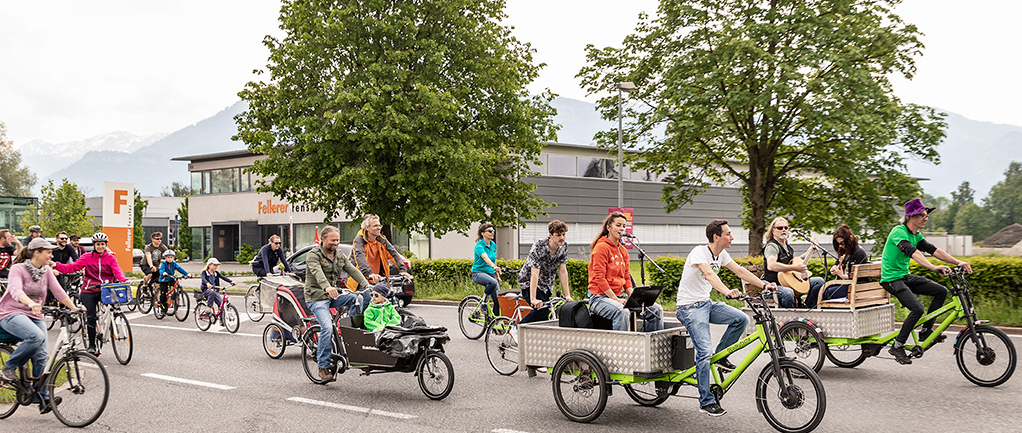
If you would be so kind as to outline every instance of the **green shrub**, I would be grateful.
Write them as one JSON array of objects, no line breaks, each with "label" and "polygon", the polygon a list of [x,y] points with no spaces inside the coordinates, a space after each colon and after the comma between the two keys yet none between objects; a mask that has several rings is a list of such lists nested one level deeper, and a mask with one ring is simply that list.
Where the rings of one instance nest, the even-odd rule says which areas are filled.
[{"label": "green shrub", "polygon": [[[417,281],[417,292],[421,284],[425,284],[431,288],[436,287],[441,291],[444,284],[454,287],[461,282],[465,281],[477,287],[468,286],[471,291],[479,287],[470,280],[472,260],[466,259],[410,259],[413,264],[413,273]],[[580,299],[586,295],[588,284],[588,262],[570,258],[566,266],[569,274],[569,286],[574,299]],[[512,268],[517,271],[514,275],[502,277],[503,288],[517,288],[518,271],[524,264],[524,260],[510,260],[498,259],[495,264],[499,267]],[[554,287],[558,291],[561,283],[555,280]]]},{"label": "green shrub", "polygon": [[243,244],[239,249],[237,255],[237,261],[240,263],[248,263],[254,258],[258,251],[253,245]]}]

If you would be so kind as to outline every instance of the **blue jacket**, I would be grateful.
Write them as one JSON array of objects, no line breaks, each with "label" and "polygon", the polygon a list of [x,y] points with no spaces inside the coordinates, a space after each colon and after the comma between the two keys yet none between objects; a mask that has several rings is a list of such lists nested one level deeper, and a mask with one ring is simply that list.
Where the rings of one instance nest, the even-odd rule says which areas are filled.
[{"label": "blue jacket", "polygon": [[[171,263],[171,262],[164,261],[160,264],[159,271],[159,282],[171,282],[175,271],[179,272],[185,276],[190,275],[176,262]],[[170,274],[170,276],[164,275],[166,274]]]},{"label": "blue jacket", "polygon": [[271,245],[267,244],[262,247],[252,263],[253,272],[258,269],[267,273],[271,273],[278,263],[283,263],[286,271],[291,272],[292,270],[287,262],[283,252],[283,248],[279,248],[275,251],[273,250]]},{"label": "blue jacket", "polygon": [[219,281],[221,278],[229,283],[233,283],[233,281],[227,277],[223,275],[218,271],[217,271],[212,274],[208,273],[205,269],[201,273],[202,282],[201,283],[201,290],[206,291],[204,290],[219,286]]}]

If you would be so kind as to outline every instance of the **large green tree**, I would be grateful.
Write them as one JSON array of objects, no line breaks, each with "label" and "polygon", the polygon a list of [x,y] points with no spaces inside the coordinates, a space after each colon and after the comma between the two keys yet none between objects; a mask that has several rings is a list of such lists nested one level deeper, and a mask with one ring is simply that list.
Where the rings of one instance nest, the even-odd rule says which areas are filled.
[{"label": "large green tree", "polygon": [[42,229],[44,234],[50,235],[62,231],[83,236],[91,236],[97,228],[93,225],[94,218],[87,214],[89,210],[85,202],[85,196],[75,184],[63,179],[60,185],[56,186],[52,179],[42,186],[39,206],[31,205],[22,217],[21,223],[22,227],[28,227],[32,225],[39,225]]},{"label": "large green tree", "polygon": [[551,93],[531,97],[525,87],[537,77],[539,65],[533,64],[531,46],[516,40],[500,22],[505,17],[503,0],[361,0],[284,1],[279,19],[284,38],[265,37],[270,53],[267,82],[251,82],[239,94],[250,106],[237,117],[240,139],[253,151],[267,156],[251,169],[265,178],[258,189],[326,213],[328,221],[338,215],[379,214],[385,221],[407,230],[443,232],[466,229],[472,222],[486,219],[498,224],[517,224],[520,218],[532,218],[545,204],[532,193],[534,185],[524,182],[545,141],[553,138]]},{"label": "large green tree", "polygon": [[1022,223],[1022,162],[1012,161],[1005,173],[1005,179],[994,185],[984,202],[986,207],[992,212],[994,230],[998,230],[1008,225],[1016,223]]},{"label": "large green tree", "polygon": [[[621,48],[586,47],[589,64],[578,73],[588,93],[605,95],[598,103],[606,119],[617,116],[617,93],[611,93],[616,82],[633,81],[638,88],[630,94],[625,131],[628,143],[645,151],[631,159],[636,168],[671,174],[662,196],[668,211],[675,210],[712,185],[737,185],[742,189],[744,222],[749,229],[750,250],[759,251],[769,218],[786,215],[794,226],[827,232],[841,222],[874,237],[884,236],[897,217],[896,208],[919,192],[918,184],[906,176],[905,158],[912,156],[937,163],[936,146],[944,136],[942,115],[929,108],[904,103],[893,95],[889,78],[893,73],[912,78],[915,58],[923,48],[917,27],[904,23],[891,9],[900,1],[692,0],[662,0],[655,18],[642,16],[634,34],[626,37]],[[617,139],[617,130],[599,133],[598,141],[608,146]],[[659,136],[652,132],[662,126],[667,132]]]},{"label": "large green tree", "polygon": [[13,147],[13,142],[6,137],[6,126],[0,121],[0,196],[28,197],[32,195],[31,191],[37,181],[36,175],[27,167],[22,165],[22,158],[20,152]]}]

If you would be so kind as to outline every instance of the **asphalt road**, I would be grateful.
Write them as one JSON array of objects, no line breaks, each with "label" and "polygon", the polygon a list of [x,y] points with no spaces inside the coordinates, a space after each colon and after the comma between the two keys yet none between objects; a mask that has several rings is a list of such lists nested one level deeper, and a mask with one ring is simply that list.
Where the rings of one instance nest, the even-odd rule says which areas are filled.
[{"label": "asphalt road", "polygon": [[[714,419],[698,412],[695,388],[687,387],[658,408],[645,408],[633,403],[620,387],[615,387],[604,414],[590,425],[570,422],[555,407],[548,374],[530,378],[521,372],[509,377],[497,375],[487,363],[482,340],[468,341],[457,328],[456,307],[412,304],[411,310],[429,323],[448,327],[452,341],[445,347],[456,372],[454,391],[444,401],[431,401],[420,391],[414,374],[394,373],[364,376],[351,370],[329,385],[313,385],[303,374],[298,346],[290,346],[279,361],[266,357],[261,344],[261,333],[269,319],[253,324],[243,312],[240,332],[233,335],[215,327],[209,332],[198,331],[190,315],[186,322],[129,314],[135,341],[134,357],[128,366],[119,365],[108,348],[101,356],[111,378],[111,394],[105,413],[86,430],[124,432],[233,431],[498,432],[589,432],[655,431],[774,432],[756,410],[752,386],[767,357],[762,355],[721,401],[728,414]],[[998,388],[981,388],[967,381],[956,367],[950,344],[954,335],[909,366],[900,366],[888,355],[870,359],[855,369],[843,369],[827,364],[820,373],[828,396],[827,413],[817,432],[859,432],[871,430],[914,432],[951,431],[1018,432],[1022,427],[1017,405],[1022,401],[1022,372]],[[52,415],[40,416],[32,405],[0,422],[0,432],[46,432],[66,428]],[[1011,337],[1016,346],[1022,349],[1022,338]],[[242,297],[232,296],[235,305],[242,306]],[[714,326],[715,341],[722,329]]]}]

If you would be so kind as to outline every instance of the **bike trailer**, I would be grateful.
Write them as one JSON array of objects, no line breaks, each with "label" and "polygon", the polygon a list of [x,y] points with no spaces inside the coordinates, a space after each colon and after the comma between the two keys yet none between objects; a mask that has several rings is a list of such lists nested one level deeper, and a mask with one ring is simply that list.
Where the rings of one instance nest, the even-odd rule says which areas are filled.
[{"label": "bike trailer", "polygon": [[130,302],[132,298],[131,290],[129,282],[125,282],[121,283],[102,284],[100,287],[101,291],[101,302],[108,305],[117,303],[118,304],[122,304]]}]

